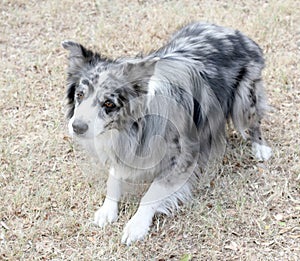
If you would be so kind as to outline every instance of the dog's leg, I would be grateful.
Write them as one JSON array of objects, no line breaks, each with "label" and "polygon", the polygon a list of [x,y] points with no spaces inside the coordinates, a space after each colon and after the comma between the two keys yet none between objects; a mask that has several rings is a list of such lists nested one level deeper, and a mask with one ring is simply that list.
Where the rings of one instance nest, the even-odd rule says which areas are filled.
[{"label": "dog's leg", "polygon": [[265,141],[263,137],[262,136],[260,125],[257,121],[257,124],[254,125],[249,128],[249,132],[252,143],[252,152],[258,160],[262,161],[266,161],[267,160],[271,157],[272,153],[272,149],[268,146],[267,146]]},{"label": "dog's leg", "polygon": [[[149,230],[152,223],[153,216],[158,212],[167,214],[178,207],[178,201],[184,201],[190,198],[191,196],[190,184],[187,180],[187,174],[181,174],[185,177],[179,177],[176,181],[164,180],[158,179],[153,182],[148,190],[141,200],[138,210],[126,225],[124,229],[122,239],[122,243],[129,245],[133,242],[138,240],[142,240],[147,234]],[[183,179],[178,182],[178,180]]]},{"label": "dog's leg", "polygon": [[251,80],[246,78],[240,82],[234,103],[232,117],[235,127],[240,131],[243,137],[247,136],[246,135],[245,130],[248,129],[250,138],[252,143],[252,151],[254,155],[257,159],[262,161],[267,160],[271,157],[272,151],[263,138],[260,125],[261,125],[261,121],[268,107],[266,101],[263,84],[261,79]]},{"label": "dog's leg", "polygon": [[138,240],[142,240],[147,234],[152,223],[152,220],[154,215],[157,210],[159,203],[152,203],[146,204],[141,202],[137,211],[135,214],[126,225],[123,232],[122,241],[123,244],[127,244],[128,246],[133,242]]},{"label": "dog's leg", "polygon": [[114,168],[111,168],[110,170],[108,179],[107,184],[107,194],[104,202],[102,206],[95,212],[94,219],[94,223],[100,227],[104,227],[107,223],[111,223],[117,220],[118,216],[118,203],[122,194],[122,192],[121,181],[114,174]]},{"label": "dog's leg", "polygon": [[267,108],[265,95],[264,92],[262,80],[252,82],[252,88],[250,92],[251,104],[250,108],[254,109],[251,119],[249,123],[249,133],[252,144],[252,152],[258,160],[262,161],[266,161],[270,158],[272,154],[272,150],[267,144],[262,134],[261,127],[261,121],[264,115]]}]

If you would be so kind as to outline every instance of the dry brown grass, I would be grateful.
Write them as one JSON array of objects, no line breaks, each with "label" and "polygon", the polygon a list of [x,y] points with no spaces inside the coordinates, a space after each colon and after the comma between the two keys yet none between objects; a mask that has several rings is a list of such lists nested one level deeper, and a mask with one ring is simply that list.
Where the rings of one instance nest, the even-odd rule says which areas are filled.
[{"label": "dry brown grass", "polygon": [[[300,37],[299,2],[290,0],[282,1],[271,0],[267,1],[250,0],[246,1],[123,1],[50,1],[2,0],[0,7],[0,50],[1,54],[0,73],[1,98],[0,102],[1,116],[0,233],[0,260],[221,260],[300,260],[300,110],[300,64],[299,55]],[[252,159],[247,145],[232,133],[228,153],[219,174],[209,188],[202,186],[196,199],[173,218],[157,217],[149,235],[144,242],[135,243],[129,248],[120,244],[120,238],[123,226],[136,209],[136,205],[123,203],[121,219],[115,225],[102,229],[90,225],[91,217],[104,198],[103,178],[94,174],[88,175],[81,156],[75,153],[72,144],[66,137],[63,103],[66,63],[66,52],[59,46],[63,39],[74,39],[113,57],[129,55],[159,47],[178,26],[192,20],[209,21],[239,29],[256,40],[264,49],[267,62],[264,76],[271,104],[273,108],[263,127],[274,152],[272,159],[266,163],[259,163]]]}]

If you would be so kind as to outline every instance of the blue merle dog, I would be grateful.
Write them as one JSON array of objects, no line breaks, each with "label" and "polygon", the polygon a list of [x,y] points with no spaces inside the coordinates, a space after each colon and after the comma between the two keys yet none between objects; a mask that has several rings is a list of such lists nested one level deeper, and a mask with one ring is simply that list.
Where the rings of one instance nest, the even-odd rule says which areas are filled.
[{"label": "blue merle dog", "polygon": [[95,223],[101,227],[118,219],[118,203],[125,192],[127,185],[139,183],[148,184],[147,189],[141,200],[137,211],[124,228],[122,242],[128,245],[135,241],[143,239],[147,234],[152,223],[153,216],[157,213],[171,213],[191,197],[191,190],[199,182],[200,172],[215,156],[224,152],[225,123],[230,120],[243,137],[251,139],[253,152],[258,160],[267,160],[271,155],[271,149],[263,138],[260,125],[267,108],[261,72],[264,67],[264,61],[260,47],[253,41],[239,31],[211,24],[201,23],[193,23],[184,27],[174,34],[165,46],[147,55],[133,58],[110,59],[87,49],[80,44],[69,41],[63,42],[63,47],[70,51],[67,87],[69,131],[76,141],[86,148],[110,169],[107,184],[107,196],[102,206],[95,214]]}]

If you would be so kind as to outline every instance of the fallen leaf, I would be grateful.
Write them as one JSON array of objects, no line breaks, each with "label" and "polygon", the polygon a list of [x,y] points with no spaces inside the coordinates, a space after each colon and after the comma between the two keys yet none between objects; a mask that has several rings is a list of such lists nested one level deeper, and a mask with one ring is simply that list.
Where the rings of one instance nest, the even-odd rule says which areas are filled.
[{"label": "fallen leaf", "polygon": [[6,225],[6,223],[2,221],[1,221],[0,223],[3,228],[7,230],[10,228]]},{"label": "fallen leaf", "polygon": [[284,218],[283,214],[279,214],[281,213],[274,215],[274,218],[278,221],[282,221]]},{"label": "fallen leaf", "polygon": [[238,244],[236,242],[232,241],[224,247],[226,248],[224,249],[231,249],[229,250],[237,251],[238,249]]},{"label": "fallen leaf", "polygon": [[192,259],[192,258],[191,254],[186,254],[182,256],[180,260],[181,261],[188,261]]}]

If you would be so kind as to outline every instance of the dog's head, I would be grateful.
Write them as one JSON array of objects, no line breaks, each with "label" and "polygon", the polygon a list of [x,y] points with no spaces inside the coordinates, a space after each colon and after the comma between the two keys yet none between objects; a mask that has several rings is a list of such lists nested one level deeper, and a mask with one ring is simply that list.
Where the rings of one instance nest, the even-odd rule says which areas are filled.
[{"label": "dog's head", "polygon": [[106,58],[102,58],[99,54],[93,52],[74,42],[67,41],[63,43],[63,47],[70,51],[69,61],[67,98],[69,107],[67,116],[69,119],[69,131],[72,136],[75,135],[79,137],[93,138],[109,130],[116,129],[118,130],[123,129],[127,121],[128,117],[132,116],[134,109],[142,101],[141,97],[147,93],[149,78],[153,75],[154,69],[157,59],[149,60],[145,61],[141,60],[133,60],[127,63],[125,60],[113,61]]}]

